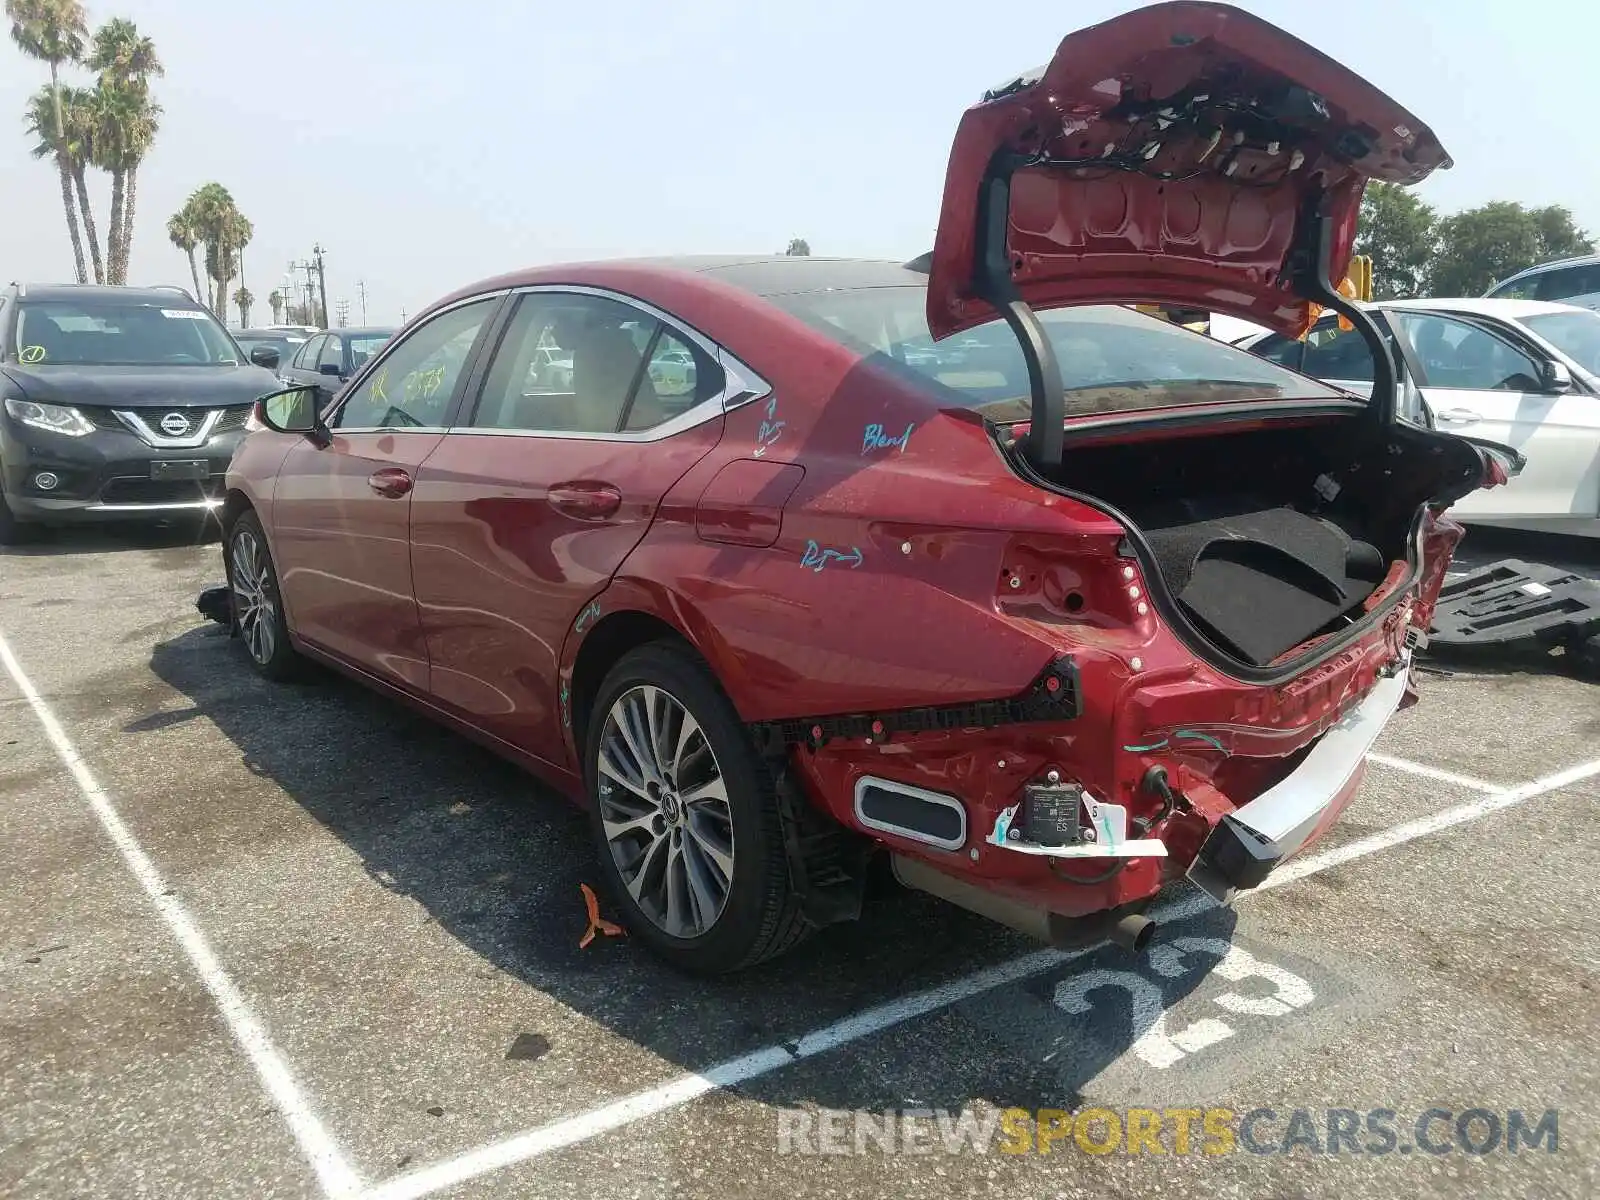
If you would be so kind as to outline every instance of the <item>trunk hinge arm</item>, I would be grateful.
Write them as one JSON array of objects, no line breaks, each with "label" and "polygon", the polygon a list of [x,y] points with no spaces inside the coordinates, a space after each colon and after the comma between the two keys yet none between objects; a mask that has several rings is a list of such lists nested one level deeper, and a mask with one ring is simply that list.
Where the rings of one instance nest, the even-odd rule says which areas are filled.
[{"label": "trunk hinge arm", "polygon": [[978,296],[997,310],[1017,339],[1028,372],[1031,404],[1030,429],[1022,449],[1032,463],[1041,468],[1057,467],[1061,463],[1065,412],[1064,391],[1059,365],[1050,340],[1037,315],[1022,298],[1012,278],[1006,242],[1009,213],[1010,178],[1017,156],[1003,151],[992,160],[979,194],[977,225],[975,282]]},{"label": "trunk hinge arm", "polygon": [[1382,429],[1387,429],[1396,419],[1398,408],[1398,374],[1391,345],[1374,320],[1366,311],[1339,292],[1328,276],[1334,230],[1333,219],[1321,211],[1322,195],[1316,194],[1307,199],[1298,224],[1303,233],[1291,263],[1291,280],[1297,294],[1345,317],[1362,337],[1372,354],[1374,369],[1374,383],[1368,409],[1370,418]]}]

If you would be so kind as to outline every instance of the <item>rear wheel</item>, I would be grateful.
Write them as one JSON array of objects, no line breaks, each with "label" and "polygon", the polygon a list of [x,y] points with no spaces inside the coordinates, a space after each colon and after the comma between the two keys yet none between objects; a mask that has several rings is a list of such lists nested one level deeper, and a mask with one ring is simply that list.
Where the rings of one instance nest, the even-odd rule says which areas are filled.
[{"label": "rear wheel", "polygon": [[291,646],[275,571],[264,533],[256,514],[247,512],[237,519],[228,533],[225,559],[235,626],[254,668],[266,678],[279,681],[292,678],[299,674],[305,660]]},{"label": "rear wheel", "polygon": [[592,823],[602,875],[630,930],[651,950],[677,968],[701,974],[722,974],[777,956],[799,942],[809,930],[790,879],[772,773],[754,749],[733,708],[701,661],[685,647],[659,641],[625,654],[604,680],[589,721],[586,760]]}]

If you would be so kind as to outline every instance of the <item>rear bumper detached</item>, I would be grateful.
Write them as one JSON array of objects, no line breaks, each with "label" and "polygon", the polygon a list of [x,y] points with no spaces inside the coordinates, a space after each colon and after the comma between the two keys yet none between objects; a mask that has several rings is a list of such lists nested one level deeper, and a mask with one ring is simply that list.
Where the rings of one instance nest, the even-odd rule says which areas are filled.
[{"label": "rear bumper detached", "polygon": [[[1189,881],[1221,903],[1227,904],[1240,891],[1260,886],[1272,871],[1320,836],[1348,803],[1360,780],[1367,753],[1405,698],[1409,682],[1408,655],[1377,679],[1371,690],[1316,741],[1293,772],[1257,797],[1218,818],[1185,873]],[[1058,860],[1167,858],[1169,849],[1159,837],[1127,838],[1125,811],[1113,805],[1096,804],[1094,811],[1111,816],[1109,825],[1098,815],[1093,824],[1103,832],[1090,840],[1068,845],[1043,845],[1020,836],[1018,805],[1002,810],[984,841],[987,847],[1017,855]]]},{"label": "rear bumper detached", "polygon": [[1189,880],[1222,904],[1229,902],[1237,892],[1259,886],[1273,870],[1319,836],[1347,802],[1371,748],[1405,697],[1409,679],[1409,658],[1396,671],[1380,679],[1364,699],[1323,735],[1292,774],[1231,814],[1224,815],[1202,845],[1186,875]]}]

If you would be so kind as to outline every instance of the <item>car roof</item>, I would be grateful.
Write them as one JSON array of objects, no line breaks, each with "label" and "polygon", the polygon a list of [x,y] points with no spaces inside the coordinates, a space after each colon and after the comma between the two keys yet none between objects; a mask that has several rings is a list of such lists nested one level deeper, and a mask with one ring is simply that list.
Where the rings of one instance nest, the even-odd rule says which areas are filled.
[{"label": "car roof", "polygon": [[1498,281],[1492,286],[1498,287],[1515,279],[1567,266],[1592,264],[1600,261],[1600,253],[1590,253],[1540,263],[1523,269]]},{"label": "car roof", "polygon": [[1545,301],[1501,298],[1460,297],[1456,298],[1419,298],[1379,302],[1375,307],[1405,309],[1438,309],[1514,320],[1549,313],[1576,311],[1588,311],[1581,306]]},{"label": "car roof", "polygon": [[633,257],[540,265],[477,281],[436,302],[430,309],[497,289],[533,286],[583,285],[599,274],[613,280],[628,277],[666,282],[696,276],[763,297],[814,291],[900,286],[926,287],[927,275],[890,260],[774,255],[729,255]]},{"label": "car roof", "polygon": [[337,327],[323,331],[334,335],[361,337],[390,336],[397,331],[395,327],[371,326],[363,326],[361,327]]},{"label": "car roof", "polygon": [[18,283],[19,297],[28,300],[57,301],[106,301],[141,304],[164,305],[168,307],[207,310],[178,287],[144,287],[101,285]]}]

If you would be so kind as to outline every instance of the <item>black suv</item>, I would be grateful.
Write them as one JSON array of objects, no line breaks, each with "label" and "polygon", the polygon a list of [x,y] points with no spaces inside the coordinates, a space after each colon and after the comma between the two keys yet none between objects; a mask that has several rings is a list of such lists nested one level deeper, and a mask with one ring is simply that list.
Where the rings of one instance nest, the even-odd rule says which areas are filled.
[{"label": "black suv", "polygon": [[42,286],[13,284],[0,293],[0,543],[14,540],[30,525],[85,520],[202,516],[218,506],[231,453],[243,435],[255,398],[276,388],[276,352],[263,346],[246,357],[225,329],[206,309],[180,289],[68,285]]}]

